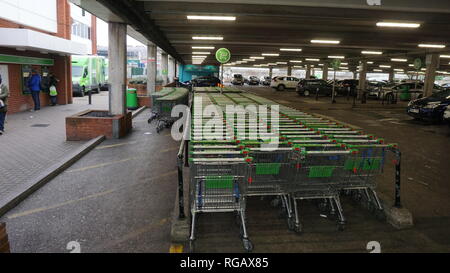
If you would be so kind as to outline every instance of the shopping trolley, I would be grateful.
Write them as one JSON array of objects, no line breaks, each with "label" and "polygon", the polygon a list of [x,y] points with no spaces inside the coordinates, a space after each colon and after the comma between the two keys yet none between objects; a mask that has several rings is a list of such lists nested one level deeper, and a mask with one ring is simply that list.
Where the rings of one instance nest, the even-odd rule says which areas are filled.
[{"label": "shopping trolley", "polygon": [[199,213],[217,213],[236,212],[240,221],[241,237],[243,244],[245,250],[249,252],[253,250],[253,245],[248,236],[246,225],[246,204],[245,200],[246,192],[246,181],[248,180],[249,170],[248,163],[252,162],[250,158],[236,157],[228,158],[222,153],[220,157],[212,158],[191,158],[190,190],[191,210],[192,217],[191,226],[190,245],[191,251],[194,251],[196,218]]},{"label": "shopping trolley", "polygon": [[148,121],[150,125],[155,119],[157,121],[156,126],[156,130],[158,134],[165,128],[170,128],[173,124],[180,117],[172,117],[172,109],[176,106],[181,104],[186,105],[188,102],[188,90],[184,88],[174,88],[173,92],[164,92],[168,94],[161,97],[155,97],[153,103],[153,107],[152,111],[151,116]]},{"label": "shopping trolley", "polygon": [[339,196],[339,186],[345,181],[349,179],[351,172],[344,167],[349,158],[354,158],[357,154],[357,150],[349,150],[343,147],[329,150],[309,150],[305,147],[296,147],[297,154],[298,158],[296,166],[296,178],[287,183],[285,191],[289,193],[293,203],[292,207],[293,211],[294,219],[290,218],[288,220],[289,228],[298,233],[303,233],[303,226],[300,220],[298,208],[298,201],[303,200],[320,200],[329,202],[332,213],[337,212],[337,220],[338,230],[343,230],[346,222]]}]

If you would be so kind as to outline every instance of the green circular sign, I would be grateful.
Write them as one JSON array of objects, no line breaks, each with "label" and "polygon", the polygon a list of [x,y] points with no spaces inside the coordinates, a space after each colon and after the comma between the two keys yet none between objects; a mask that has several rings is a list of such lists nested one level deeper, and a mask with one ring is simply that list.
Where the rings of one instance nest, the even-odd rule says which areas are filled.
[{"label": "green circular sign", "polygon": [[420,70],[421,69],[423,64],[422,65],[422,60],[419,58],[418,58],[414,60],[414,67],[416,70]]},{"label": "green circular sign", "polygon": [[221,63],[227,63],[231,58],[231,53],[228,49],[224,48],[221,48],[217,50],[216,55],[216,59]]},{"label": "green circular sign", "polygon": [[337,59],[333,59],[331,63],[332,68],[336,70],[340,68],[339,67],[341,66],[341,60]]}]

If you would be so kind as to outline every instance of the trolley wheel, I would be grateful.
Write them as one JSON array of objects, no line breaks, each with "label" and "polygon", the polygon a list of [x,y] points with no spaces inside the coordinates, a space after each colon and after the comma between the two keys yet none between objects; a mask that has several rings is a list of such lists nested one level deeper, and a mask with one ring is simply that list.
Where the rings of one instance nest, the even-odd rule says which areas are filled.
[{"label": "trolley wheel", "polygon": [[338,223],[337,228],[337,230],[341,232],[345,230],[345,224],[342,223]]},{"label": "trolley wheel", "polygon": [[288,225],[288,229],[292,231],[296,230],[295,229],[295,225],[293,217],[290,218],[289,217],[287,221]]},{"label": "trolley wheel", "polygon": [[246,252],[252,252],[254,248],[253,244],[252,243],[248,238],[244,238],[243,241],[243,246]]},{"label": "trolley wheel", "polygon": [[303,233],[303,227],[302,223],[297,224],[299,225],[295,225],[294,230],[294,232],[298,235],[302,235]]},{"label": "trolley wheel", "polygon": [[194,240],[190,240],[189,243],[189,252],[191,253],[195,253],[195,242]]}]

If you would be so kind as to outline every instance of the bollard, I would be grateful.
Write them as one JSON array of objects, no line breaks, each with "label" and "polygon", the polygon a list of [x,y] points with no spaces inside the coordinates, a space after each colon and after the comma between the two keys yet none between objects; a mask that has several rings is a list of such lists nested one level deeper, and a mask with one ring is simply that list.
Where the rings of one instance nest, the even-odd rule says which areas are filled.
[{"label": "bollard", "polygon": [[88,92],[89,101],[89,105],[92,105],[92,91],[90,88]]},{"label": "bollard", "polygon": [[0,254],[3,253],[10,253],[10,247],[8,237],[6,230],[6,224],[4,223],[0,223]]},{"label": "bollard", "polygon": [[347,97],[347,101],[351,100],[350,99],[351,87],[348,87]]},{"label": "bollard", "polygon": [[401,201],[401,152],[397,149],[393,151],[396,155],[397,159],[394,161],[395,165],[395,199],[394,206],[397,208],[402,208]]},{"label": "bollard", "polygon": [[319,87],[318,89],[317,87],[316,92],[315,100],[318,101],[319,95]]}]

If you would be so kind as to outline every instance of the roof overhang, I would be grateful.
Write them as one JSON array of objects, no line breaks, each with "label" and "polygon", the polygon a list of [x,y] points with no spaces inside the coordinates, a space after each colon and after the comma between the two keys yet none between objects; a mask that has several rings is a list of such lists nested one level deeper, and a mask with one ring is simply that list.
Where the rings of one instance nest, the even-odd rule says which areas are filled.
[{"label": "roof overhang", "polygon": [[3,37],[0,41],[0,47],[8,47],[23,50],[27,50],[38,51],[44,53],[51,53],[69,55],[84,55],[88,54],[88,47],[84,44],[61,38],[28,29],[6,28],[0,28],[0,37]]}]

